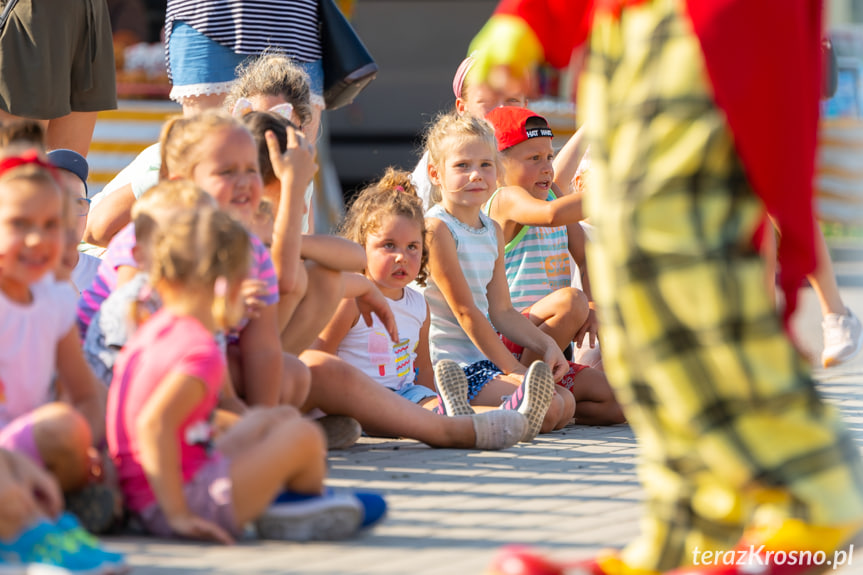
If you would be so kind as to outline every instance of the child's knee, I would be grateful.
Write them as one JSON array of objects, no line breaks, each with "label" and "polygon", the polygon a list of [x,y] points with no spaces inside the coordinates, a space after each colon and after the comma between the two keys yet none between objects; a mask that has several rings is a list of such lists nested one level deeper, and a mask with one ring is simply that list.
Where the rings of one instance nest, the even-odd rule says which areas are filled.
[{"label": "child's knee", "polygon": [[303,405],[307,398],[310,390],[312,377],[310,369],[301,361],[297,357],[287,353],[283,353],[283,385],[280,403],[292,405],[297,407]]},{"label": "child's knee", "polygon": [[586,320],[589,313],[589,302],[587,296],[580,290],[573,288],[564,288],[556,291],[560,293],[562,301],[562,308],[568,317],[577,322],[579,327]]},{"label": "child's knee", "polygon": [[90,460],[88,452],[92,439],[91,431],[87,422],[82,415],[70,406],[60,403],[52,403],[41,407],[34,413],[33,428],[34,438],[41,457],[47,469],[55,475],[64,491],[70,491],[81,487],[86,483],[90,467]]},{"label": "child's knee", "polygon": [[561,416],[558,422],[558,427],[561,427],[569,423],[575,417],[576,401],[572,393],[568,390],[560,386],[555,386],[556,396],[560,396],[562,403],[562,411]]},{"label": "child's knee", "polygon": [[562,396],[556,393],[552,396],[552,400],[547,411],[540,430],[541,433],[546,433],[552,431],[558,427],[559,423],[564,416],[566,407]]},{"label": "child's knee", "polygon": [[326,455],[327,449],[326,435],[322,426],[315,421],[304,418],[294,418],[282,422],[281,427],[288,441],[307,450],[307,453],[311,455],[320,454]]},{"label": "child's knee", "polygon": [[553,311],[558,323],[562,325],[572,326],[573,330],[573,334],[584,322],[587,318],[589,313],[589,303],[585,294],[580,290],[573,288],[561,288],[548,295],[548,304]]},{"label": "child's knee", "polygon": [[299,299],[305,296],[308,291],[309,285],[309,277],[307,269],[304,265],[300,265],[297,269],[295,281],[291,291],[291,294]]}]

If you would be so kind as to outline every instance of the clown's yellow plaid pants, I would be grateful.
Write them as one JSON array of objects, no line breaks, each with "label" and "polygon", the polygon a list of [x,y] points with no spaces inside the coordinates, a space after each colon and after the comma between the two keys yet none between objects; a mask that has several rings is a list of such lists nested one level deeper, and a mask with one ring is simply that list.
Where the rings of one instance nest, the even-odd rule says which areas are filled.
[{"label": "clown's yellow plaid pants", "polygon": [[692,561],[692,550],[730,548],[753,522],[795,517],[820,526],[843,523],[863,518],[863,473],[859,453],[834,410],[819,398],[807,367],[788,340],[765,288],[765,269],[751,241],[763,211],[744,174],[724,117],[714,104],[699,42],[693,34],[681,0],[656,0],[625,8],[619,18],[600,13],[595,21],[588,64],[580,84],[579,105],[591,146],[592,165],[586,209],[598,234],[588,253],[591,279],[602,322],[602,343],[606,370],[641,446],[640,476],[648,495],[642,536],[624,551],[624,561],[632,567],[662,571]]}]

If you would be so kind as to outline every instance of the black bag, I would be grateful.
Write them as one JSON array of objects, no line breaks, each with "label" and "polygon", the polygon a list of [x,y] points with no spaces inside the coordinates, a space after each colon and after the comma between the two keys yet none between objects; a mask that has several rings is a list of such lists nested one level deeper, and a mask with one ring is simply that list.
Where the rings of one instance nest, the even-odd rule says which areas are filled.
[{"label": "black bag", "polygon": [[352,103],[358,94],[376,77],[378,66],[348,21],[333,0],[319,0],[319,10],[320,32],[322,47],[323,86],[326,109],[333,110]]},{"label": "black bag", "polygon": [[0,14],[0,34],[3,30],[4,29],[9,16],[12,10],[17,4],[18,0],[8,0],[4,8]]}]

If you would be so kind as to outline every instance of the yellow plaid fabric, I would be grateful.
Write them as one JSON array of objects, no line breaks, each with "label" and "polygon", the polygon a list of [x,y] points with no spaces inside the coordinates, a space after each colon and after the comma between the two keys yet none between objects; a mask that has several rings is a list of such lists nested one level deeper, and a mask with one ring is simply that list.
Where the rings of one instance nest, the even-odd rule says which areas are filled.
[{"label": "yellow plaid fabric", "polygon": [[859,454],[835,412],[819,398],[807,366],[788,341],[766,289],[764,265],[750,242],[764,209],[746,179],[723,115],[715,106],[698,41],[685,14],[684,0],[656,0],[625,8],[619,17],[599,13],[594,24],[587,67],[581,81],[579,99],[593,158],[586,209],[597,230],[597,240],[588,248],[593,293],[599,306],[605,367],[642,448],[640,474],[648,496],[642,536],[624,551],[623,559],[631,568],[666,570],[692,561],[693,548],[716,550],[733,546],[755,517],[797,517],[808,523],[826,525],[857,521],[863,516],[863,474]]}]

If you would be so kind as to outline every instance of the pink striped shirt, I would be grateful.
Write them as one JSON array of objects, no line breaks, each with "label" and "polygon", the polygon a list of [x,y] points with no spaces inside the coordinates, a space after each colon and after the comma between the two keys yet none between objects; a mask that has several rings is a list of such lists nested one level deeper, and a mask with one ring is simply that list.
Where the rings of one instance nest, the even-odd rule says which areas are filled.
[{"label": "pink striped shirt", "polygon": [[[118,268],[122,266],[138,267],[132,253],[136,243],[134,224],[130,223],[114,236],[107,248],[92,285],[83,290],[78,302],[77,323],[82,338],[84,337],[91,320],[102,304],[117,286]],[[279,299],[277,276],[268,250],[255,235],[250,234],[253,252],[249,278],[262,280],[266,283],[267,291],[263,299],[266,305],[277,303]]]}]

